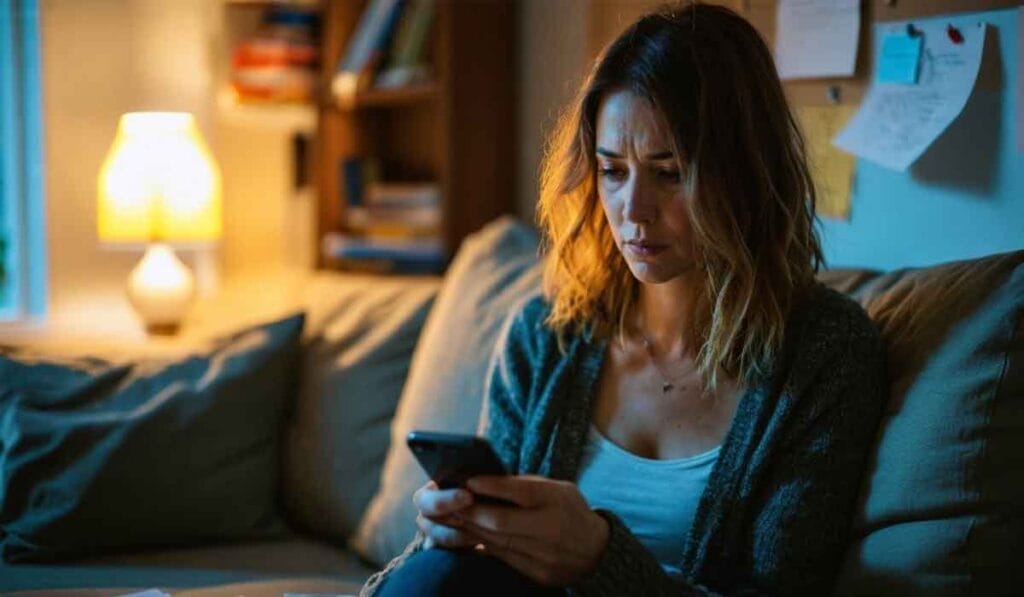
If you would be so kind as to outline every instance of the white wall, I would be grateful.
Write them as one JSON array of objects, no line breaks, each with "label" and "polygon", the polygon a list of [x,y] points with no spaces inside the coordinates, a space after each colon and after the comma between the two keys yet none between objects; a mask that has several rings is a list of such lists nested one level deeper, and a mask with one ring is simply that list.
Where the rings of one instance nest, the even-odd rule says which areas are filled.
[{"label": "white wall", "polygon": [[[49,262],[50,307],[53,318],[74,317],[84,320],[83,310],[106,313],[110,319],[131,317],[122,293],[128,273],[141,256],[138,252],[101,250],[96,237],[96,176],[114,135],[119,118],[124,112],[149,109],[183,110],[195,113],[205,134],[209,131],[211,105],[205,48],[206,28],[204,0],[180,0],[172,3],[155,0],[42,0],[40,8],[45,176]],[[111,303],[124,308],[107,309]]]},{"label": "white wall", "polygon": [[572,98],[588,66],[587,29],[591,0],[523,0],[520,5],[519,70],[518,74],[519,100],[518,127],[520,154],[517,166],[520,184],[517,205],[517,213],[529,222],[533,221],[538,191],[539,168],[544,144],[557,116]]}]

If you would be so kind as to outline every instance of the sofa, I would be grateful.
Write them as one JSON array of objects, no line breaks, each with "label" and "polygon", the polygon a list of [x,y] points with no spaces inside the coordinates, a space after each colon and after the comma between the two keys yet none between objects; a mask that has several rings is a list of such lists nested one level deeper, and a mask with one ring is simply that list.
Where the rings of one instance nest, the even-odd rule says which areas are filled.
[{"label": "sofa", "polygon": [[[465,240],[444,277],[375,277],[322,271],[303,280],[290,313],[193,347],[178,356],[70,354],[0,340],[0,580],[0,591],[24,595],[116,595],[149,588],[185,595],[316,593],[355,594],[364,580],[403,548],[415,530],[411,493],[426,480],[404,447],[404,434],[415,428],[473,433],[478,424],[485,371],[508,313],[540,289],[536,233],[508,216],[490,224]],[[926,595],[1015,594],[1024,584],[1024,568],[1017,563],[1024,550],[1024,250],[934,266],[893,271],[824,270],[819,280],[857,299],[883,332],[892,394],[867,470],[837,588],[838,595]]]}]

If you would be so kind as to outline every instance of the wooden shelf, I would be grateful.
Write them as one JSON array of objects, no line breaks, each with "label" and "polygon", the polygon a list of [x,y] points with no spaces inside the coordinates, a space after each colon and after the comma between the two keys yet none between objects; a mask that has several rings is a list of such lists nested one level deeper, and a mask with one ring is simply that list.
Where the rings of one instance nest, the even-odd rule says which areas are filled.
[{"label": "wooden shelf", "polygon": [[387,89],[373,88],[357,93],[353,101],[348,101],[334,97],[332,103],[333,107],[341,111],[357,110],[365,108],[385,107],[411,105],[436,100],[439,95],[439,86],[434,83],[424,83],[399,88]]},{"label": "wooden shelf", "polygon": [[[514,212],[516,179],[514,164],[517,153],[515,95],[517,2],[472,2],[437,0],[426,56],[432,80],[400,88],[356,91],[351,98],[325,96],[319,108],[317,177],[319,182],[318,240],[352,228],[347,208],[345,168],[353,160],[371,160],[378,165],[382,181],[435,181],[440,189],[440,227],[439,238],[445,260],[452,257],[465,237],[500,215]],[[320,88],[331,91],[339,62],[369,0],[324,0]],[[328,257],[318,245],[319,267],[353,267]]]},{"label": "wooden shelf", "polygon": [[217,94],[217,106],[218,114],[222,121],[229,124],[242,127],[298,133],[309,135],[315,134],[317,126],[317,110],[313,104],[295,103],[247,103],[238,101],[237,95],[230,89],[225,89]]}]

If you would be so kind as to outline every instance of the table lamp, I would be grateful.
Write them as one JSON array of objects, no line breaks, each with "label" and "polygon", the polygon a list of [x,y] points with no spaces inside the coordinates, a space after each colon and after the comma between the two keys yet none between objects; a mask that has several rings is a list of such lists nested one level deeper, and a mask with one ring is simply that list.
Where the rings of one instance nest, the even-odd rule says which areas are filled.
[{"label": "table lamp", "polygon": [[169,112],[138,112],[124,114],[120,120],[115,138],[101,168],[98,183],[98,236],[102,243],[146,245],[145,255],[129,275],[127,289],[128,299],[150,333],[163,334],[176,332],[195,295],[195,277],[174,253],[169,243],[198,247],[214,244],[221,234],[221,177],[216,163],[200,134],[192,114]]}]

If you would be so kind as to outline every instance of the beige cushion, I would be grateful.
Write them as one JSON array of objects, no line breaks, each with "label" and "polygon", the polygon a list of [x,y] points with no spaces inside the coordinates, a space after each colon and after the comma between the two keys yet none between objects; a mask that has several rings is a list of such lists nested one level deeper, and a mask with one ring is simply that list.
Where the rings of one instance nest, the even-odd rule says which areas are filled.
[{"label": "beige cushion", "polygon": [[406,447],[405,438],[409,430],[420,429],[471,433],[476,430],[482,403],[484,378],[501,325],[517,304],[539,290],[540,276],[537,261],[537,237],[532,230],[510,218],[501,218],[466,239],[453,261],[422,333],[391,430],[391,441],[379,489],[372,501],[351,544],[354,549],[372,562],[382,565],[398,554],[415,534],[415,510],[411,501],[412,493],[428,480]]},{"label": "beige cushion", "polygon": [[820,278],[857,298],[880,328],[887,345],[891,396],[887,415],[880,429],[877,449],[867,469],[855,535],[839,583],[840,595],[911,595],[1002,594],[1024,587],[1024,567],[1018,564],[1024,545],[1024,335],[1024,251],[920,269],[907,269],[880,275],[866,272],[827,272]]},{"label": "beige cushion", "polygon": [[290,521],[317,535],[343,542],[355,529],[377,487],[389,441],[389,428],[408,370],[417,338],[440,284],[439,277],[381,277],[325,272],[314,277],[306,284],[304,304],[308,320],[302,360],[302,382],[287,430],[284,455],[283,493]]}]

